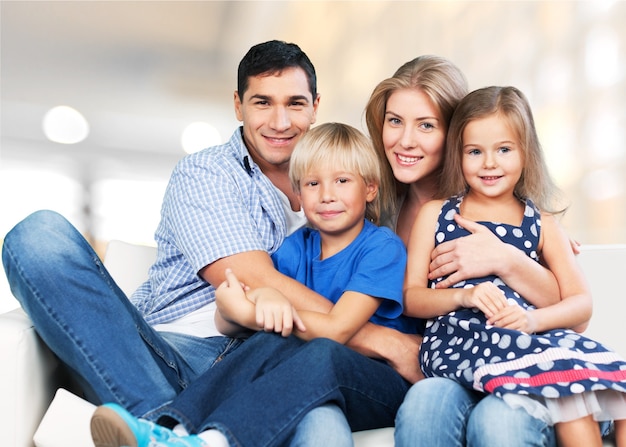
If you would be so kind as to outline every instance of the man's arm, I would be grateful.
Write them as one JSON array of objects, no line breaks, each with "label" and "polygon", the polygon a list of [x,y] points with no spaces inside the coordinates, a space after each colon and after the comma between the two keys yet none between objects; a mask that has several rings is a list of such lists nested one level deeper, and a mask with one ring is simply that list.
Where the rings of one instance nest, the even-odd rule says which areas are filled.
[{"label": "man's arm", "polygon": [[[200,271],[201,276],[210,283],[217,287],[225,281],[225,272],[228,268],[235,273],[240,282],[253,289],[261,287],[273,287],[286,296],[297,310],[309,310],[328,313],[332,307],[332,303],[299,282],[282,274],[276,270],[269,255],[262,251],[252,251],[237,254],[217,260]],[[417,354],[422,338],[408,335],[392,329],[372,324],[368,322],[350,340],[347,345],[363,355],[386,360],[406,379],[413,382],[420,378]],[[220,315],[216,321],[220,318],[229,323],[224,325],[234,329],[238,326],[258,331],[255,312],[251,311],[242,312],[237,303],[224,300],[217,304]]]}]

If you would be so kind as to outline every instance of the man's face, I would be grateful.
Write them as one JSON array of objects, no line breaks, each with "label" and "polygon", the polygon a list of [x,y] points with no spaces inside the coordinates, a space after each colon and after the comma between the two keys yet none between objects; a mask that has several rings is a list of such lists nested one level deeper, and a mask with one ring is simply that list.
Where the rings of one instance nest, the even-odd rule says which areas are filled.
[{"label": "man's face", "polygon": [[319,98],[312,98],[305,72],[299,67],[285,69],[276,75],[262,75],[249,78],[248,87],[240,101],[237,91],[234,98],[237,119],[243,123],[243,133],[244,141],[254,161],[263,169],[288,168],[288,163],[295,145],[315,121]]}]

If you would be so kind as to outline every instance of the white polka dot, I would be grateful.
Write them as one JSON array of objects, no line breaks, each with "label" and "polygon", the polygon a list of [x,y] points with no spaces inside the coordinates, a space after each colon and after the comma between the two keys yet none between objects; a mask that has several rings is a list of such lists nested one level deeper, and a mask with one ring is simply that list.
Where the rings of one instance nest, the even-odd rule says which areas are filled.
[{"label": "white polka dot", "polygon": [[547,386],[542,389],[542,395],[547,398],[556,398],[560,397],[559,391],[554,388],[549,386]]}]

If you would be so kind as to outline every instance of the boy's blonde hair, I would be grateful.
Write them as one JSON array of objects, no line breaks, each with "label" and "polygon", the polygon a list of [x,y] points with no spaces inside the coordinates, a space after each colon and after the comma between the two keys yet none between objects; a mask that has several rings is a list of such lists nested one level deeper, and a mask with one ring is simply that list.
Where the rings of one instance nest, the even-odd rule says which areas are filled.
[{"label": "boy's blonde hair", "polygon": [[[338,167],[359,175],[366,184],[375,183],[380,189],[381,183],[381,169],[378,157],[369,139],[361,132],[350,125],[339,123],[326,123],[315,127],[308,131],[297,144],[291,157],[289,175],[293,190],[300,193],[301,179],[314,168],[320,167]],[[374,200],[366,204],[365,218],[378,225],[380,220],[380,194],[377,194]]]},{"label": "boy's blonde hair", "polygon": [[561,213],[566,209],[558,206],[562,196],[549,174],[537,133],[531,108],[527,99],[521,91],[514,87],[491,86],[473,91],[464,98],[457,108],[451,120],[444,157],[441,194],[442,198],[464,193],[469,188],[463,176],[462,166],[463,148],[463,132],[469,122],[496,114],[503,116],[516,133],[521,146],[523,167],[521,176],[515,187],[514,194],[521,199],[530,198],[539,209],[553,213]]}]

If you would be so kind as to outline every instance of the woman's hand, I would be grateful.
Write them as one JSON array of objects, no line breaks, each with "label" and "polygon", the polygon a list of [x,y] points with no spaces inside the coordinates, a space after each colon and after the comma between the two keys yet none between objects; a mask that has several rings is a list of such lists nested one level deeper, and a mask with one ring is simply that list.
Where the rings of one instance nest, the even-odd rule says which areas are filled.
[{"label": "woman's hand", "polygon": [[436,288],[447,288],[463,280],[482,277],[494,274],[499,265],[506,261],[506,256],[509,246],[503,242],[485,226],[455,214],[454,218],[457,224],[471,232],[470,235],[441,243],[433,251],[431,257],[430,271],[428,278],[432,280],[449,275],[447,278],[437,284]]}]

